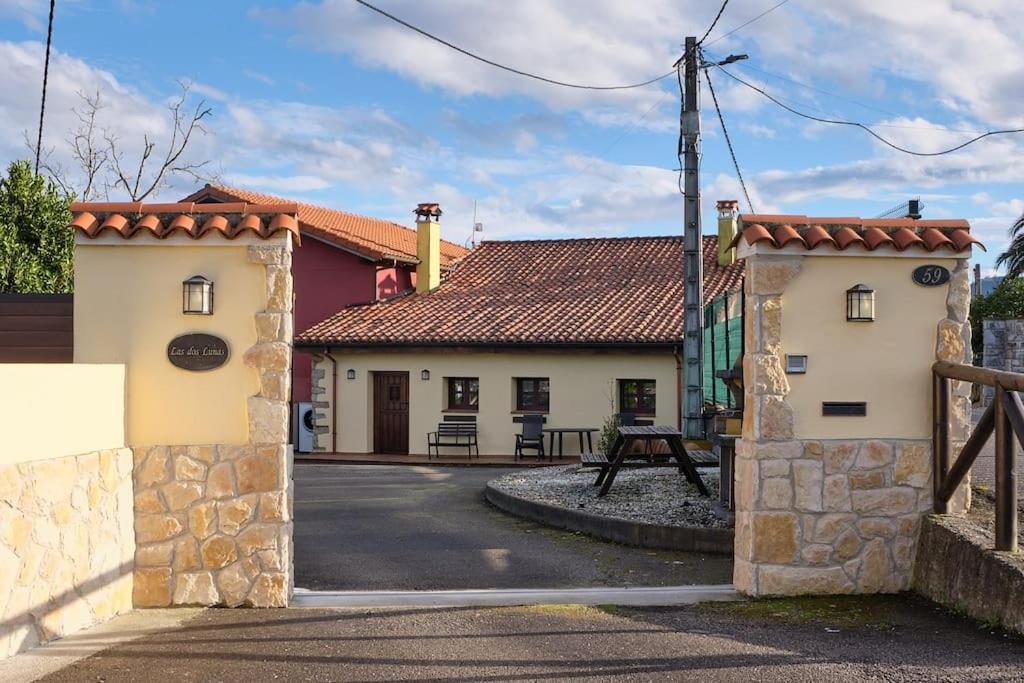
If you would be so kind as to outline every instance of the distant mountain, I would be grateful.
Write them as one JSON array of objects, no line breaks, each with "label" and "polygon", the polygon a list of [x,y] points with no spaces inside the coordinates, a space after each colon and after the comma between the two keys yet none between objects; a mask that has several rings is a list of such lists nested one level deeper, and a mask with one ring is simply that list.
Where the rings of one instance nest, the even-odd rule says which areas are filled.
[{"label": "distant mountain", "polygon": [[1004,277],[1002,276],[990,276],[981,278],[981,285],[982,295],[988,295],[1003,281]]}]

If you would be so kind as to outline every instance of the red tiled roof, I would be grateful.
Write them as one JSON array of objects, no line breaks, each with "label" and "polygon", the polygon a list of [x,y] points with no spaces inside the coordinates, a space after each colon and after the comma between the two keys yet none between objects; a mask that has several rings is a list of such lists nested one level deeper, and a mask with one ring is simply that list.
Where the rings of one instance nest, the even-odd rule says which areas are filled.
[{"label": "red tiled roof", "polygon": [[[302,230],[316,237],[350,250],[373,260],[393,259],[408,263],[418,263],[416,252],[416,231],[390,221],[362,216],[342,211],[300,202],[294,202],[271,195],[215,184],[208,184],[182,201],[196,201],[208,196],[224,201],[243,201],[257,203],[272,203],[289,202],[298,206],[298,217]],[[465,248],[441,239],[441,268],[447,268],[469,251]]]},{"label": "red tiled roof", "polygon": [[[307,345],[421,345],[674,344],[681,341],[683,326],[683,241],[681,237],[620,238],[520,241],[485,241],[472,251],[437,289],[425,294],[411,294],[379,303],[349,307],[303,332],[296,342]],[[717,265],[717,237],[704,237],[705,300],[738,287],[743,277],[742,261],[724,268]]]},{"label": "red tiled roof", "polygon": [[69,226],[90,238],[94,238],[108,231],[113,231],[127,240],[142,231],[147,231],[154,236],[161,239],[174,232],[183,232],[195,239],[215,230],[231,240],[244,232],[251,232],[261,238],[268,238],[282,231],[291,232],[299,241],[299,226],[296,218],[297,206],[288,203],[268,204],[224,203],[216,205],[188,203],[156,203],[128,202],[122,203],[76,202],[69,207],[74,216]]},{"label": "red tiled roof", "polygon": [[811,217],[800,215],[743,214],[739,216],[740,230],[732,244],[737,245],[742,238],[749,246],[761,243],[776,248],[782,248],[791,244],[809,251],[825,246],[844,251],[853,244],[870,251],[887,246],[900,251],[919,248],[930,253],[942,247],[956,254],[976,244],[984,250],[984,245],[969,232],[970,226],[966,220],[920,220],[907,218],[865,219],[850,217]]}]

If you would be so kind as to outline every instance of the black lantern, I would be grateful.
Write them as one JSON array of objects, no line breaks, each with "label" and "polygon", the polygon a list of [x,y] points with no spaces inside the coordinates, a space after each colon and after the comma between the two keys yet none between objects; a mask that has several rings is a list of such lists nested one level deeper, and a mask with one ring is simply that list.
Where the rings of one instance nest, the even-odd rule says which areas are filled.
[{"label": "black lantern", "polygon": [[429,381],[430,379],[430,371],[424,368],[421,372],[421,379],[424,381]]},{"label": "black lantern", "polygon": [[196,275],[183,282],[183,314],[212,315],[213,311],[213,282],[200,275]]},{"label": "black lantern", "polygon": [[354,380],[356,377],[356,371],[353,369],[348,369],[346,375],[347,379],[350,380]]},{"label": "black lantern", "polygon": [[846,291],[847,303],[847,321],[868,322],[875,320],[875,311],[874,290],[863,284],[857,284]]}]

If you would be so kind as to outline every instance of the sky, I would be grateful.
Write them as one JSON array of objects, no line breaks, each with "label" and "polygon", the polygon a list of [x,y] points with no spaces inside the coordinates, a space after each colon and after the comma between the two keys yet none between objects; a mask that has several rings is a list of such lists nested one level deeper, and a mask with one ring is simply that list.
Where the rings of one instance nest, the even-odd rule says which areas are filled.
[{"label": "sky", "polygon": [[[101,93],[96,139],[114,138],[126,167],[139,159],[145,137],[155,143],[154,158],[164,154],[171,127],[167,106],[188,85],[188,104],[212,109],[181,161],[206,164],[204,173],[217,181],[411,225],[414,205],[438,201],[444,210],[443,235],[459,244],[469,240],[475,212],[489,240],[681,233],[683,201],[677,186],[678,87],[674,75],[642,89],[588,92],[549,85],[495,69],[421,37],[350,0],[262,1],[57,0],[43,145],[51,165],[63,167],[73,186],[79,184],[71,151],[83,94]],[[1024,3],[1009,0],[792,0],[731,35],[723,35],[776,4],[778,0],[731,0],[705,46],[709,59],[742,52],[750,57],[728,69],[808,114],[865,122],[897,144],[923,151],[936,151],[992,129],[1024,127],[1024,54],[1018,42]],[[711,77],[756,212],[873,217],[913,197],[923,198],[925,218],[966,217],[989,249],[975,254],[987,275],[1007,242],[1007,229],[1024,211],[1024,135],[991,137],[954,154],[927,158],[896,153],[857,129],[802,120],[712,68]],[[718,0],[376,0],[376,5],[488,59],[555,79],[593,85],[636,83],[671,71],[685,36],[704,34],[719,6]],[[45,0],[0,0],[0,163],[28,156],[37,132],[48,4]],[[706,85],[702,85],[702,184],[704,230],[715,230],[715,199],[744,200]],[[171,177],[150,200],[175,201],[205,182],[180,174]],[[108,199],[126,199],[116,187]]]}]

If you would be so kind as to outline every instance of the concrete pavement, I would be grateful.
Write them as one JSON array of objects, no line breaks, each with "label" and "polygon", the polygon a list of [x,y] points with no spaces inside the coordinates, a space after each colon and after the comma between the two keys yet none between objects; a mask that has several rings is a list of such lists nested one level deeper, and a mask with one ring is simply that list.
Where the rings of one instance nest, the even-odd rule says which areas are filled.
[{"label": "concrete pavement", "polygon": [[295,464],[295,552],[296,586],[316,590],[441,590],[501,588],[558,588],[604,586],[669,586],[732,583],[732,557],[721,555],[643,550],[600,541],[512,517],[493,508],[483,498],[484,483],[510,470],[506,468]]},{"label": "concrete pavement", "polygon": [[600,608],[573,606],[480,609],[470,608],[375,610],[207,610],[178,629],[120,644],[42,679],[64,683],[140,681],[321,681],[439,680],[450,681],[589,680],[809,681],[813,683],[876,680],[1020,681],[1024,675],[1024,646],[1021,641],[938,610],[935,606],[909,596],[876,598],[831,598],[703,605],[684,608]]}]

